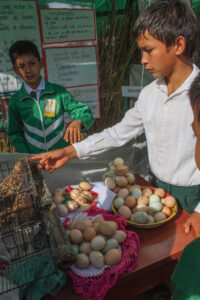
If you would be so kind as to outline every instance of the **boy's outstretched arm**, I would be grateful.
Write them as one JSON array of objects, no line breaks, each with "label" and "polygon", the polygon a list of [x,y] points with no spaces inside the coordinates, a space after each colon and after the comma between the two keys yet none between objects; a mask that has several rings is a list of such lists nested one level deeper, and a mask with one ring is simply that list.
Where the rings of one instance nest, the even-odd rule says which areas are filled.
[{"label": "boy's outstretched arm", "polygon": [[188,218],[184,224],[183,227],[184,225],[184,230],[186,234],[190,232],[190,231],[192,227],[197,237],[199,237],[200,235],[200,213],[199,213],[196,211],[194,211]]},{"label": "boy's outstretched arm", "polygon": [[38,167],[40,169],[42,169],[47,171],[50,173],[51,173],[55,170],[61,167],[71,159],[77,157],[77,153],[74,147],[73,146],[69,146],[64,148],[36,155],[30,158],[29,157],[29,161],[34,161],[39,160]]}]

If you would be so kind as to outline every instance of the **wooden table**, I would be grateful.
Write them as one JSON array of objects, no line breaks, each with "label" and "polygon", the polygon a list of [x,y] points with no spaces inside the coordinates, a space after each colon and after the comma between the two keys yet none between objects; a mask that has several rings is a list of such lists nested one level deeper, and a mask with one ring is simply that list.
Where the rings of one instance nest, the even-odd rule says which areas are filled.
[{"label": "wooden table", "polygon": [[[185,246],[191,242],[195,237],[194,232],[192,231],[186,235],[183,230],[183,225],[189,214],[185,211],[179,208],[176,217],[164,225],[153,229],[139,229],[131,227],[127,228],[134,231],[139,235],[141,245],[139,250],[138,261],[138,265],[132,272],[122,275],[114,286],[109,291],[104,299],[105,300],[115,299],[116,300],[132,300],[136,296],[155,286],[165,282],[169,282],[172,273],[178,261]],[[82,300],[84,297],[75,293],[71,280],[55,297],[49,296],[45,296],[42,300],[62,300],[66,299],[75,300]],[[141,177],[137,176],[137,183],[141,185],[147,185],[147,182],[142,179]]]}]

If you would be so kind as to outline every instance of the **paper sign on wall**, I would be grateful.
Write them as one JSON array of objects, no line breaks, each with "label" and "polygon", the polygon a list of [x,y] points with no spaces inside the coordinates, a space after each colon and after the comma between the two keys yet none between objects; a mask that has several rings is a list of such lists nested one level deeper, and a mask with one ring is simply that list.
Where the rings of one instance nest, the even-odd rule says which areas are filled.
[{"label": "paper sign on wall", "polygon": [[60,10],[58,9],[41,9],[40,11],[41,17],[41,21],[43,33],[43,40],[44,44],[71,41],[87,41],[96,39],[95,28],[95,21],[94,23],[95,18],[94,14],[95,14],[94,10],[88,10],[84,9],[78,10],[79,9],[74,10],[74,9],[69,10],[65,9]]},{"label": "paper sign on wall", "polygon": [[97,84],[98,80],[96,53],[96,46],[78,46],[76,47],[54,48],[49,48],[45,49],[45,56],[47,69],[46,72],[48,80],[66,87],[80,86],[83,85]]}]

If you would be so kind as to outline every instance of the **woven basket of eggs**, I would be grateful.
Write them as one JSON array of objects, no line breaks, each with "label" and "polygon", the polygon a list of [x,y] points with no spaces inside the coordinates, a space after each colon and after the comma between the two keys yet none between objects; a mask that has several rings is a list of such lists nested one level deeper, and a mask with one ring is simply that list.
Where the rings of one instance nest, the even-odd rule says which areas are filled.
[{"label": "woven basket of eggs", "polygon": [[161,188],[159,188],[135,185],[129,195],[123,198],[118,195],[113,199],[112,204],[112,209],[114,213],[124,216],[129,225],[137,228],[141,228],[148,229],[157,227],[165,224],[175,217],[178,210],[178,206],[175,198],[166,192]]}]

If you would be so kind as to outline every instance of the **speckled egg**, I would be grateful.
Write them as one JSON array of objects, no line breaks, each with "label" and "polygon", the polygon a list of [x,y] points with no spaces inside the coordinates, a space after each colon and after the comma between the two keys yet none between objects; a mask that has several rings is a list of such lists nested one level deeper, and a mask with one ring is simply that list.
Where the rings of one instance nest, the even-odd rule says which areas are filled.
[{"label": "speckled egg", "polygon": [[132,192],[132,196],[137,199],[142,195],[142,192],[140,188],[134,188]]},{"label": "speckled egg", "polygon": [[154,202],[160,202],[160,197],[158,195],[154,194],[152,194],[149,198],[149,205]]},{"label": "speckled egg", "polygon": [[148,223],[147,221],[148,224],[155,223],[155,220],[153,216],[148,214]]},{"label": "speckled egg", "polygon": [[104,254],[108,252],[109,250],[114,249],[118,249],[119,244],[117,240],[113,238],[111,238],[107,240],[105,246],[102,251]]},{"label": "speckled egg", "polygon": [[122,206],[124,205],[124,199],[120,197],[118,197],[114,199],[114,206],[118,209]]},{"label": "speckled egg", "polygon": [[145,212],[136,212],[134,215],[134,219],[136,223],[143,224],[147,224],[148,222],[148,214]]},{"label": "speckled egg", "polygon": [[161,211],[163,207],[163,204],[160,202],[158,202],[154,201],[156,202],[151,202],[149,205],[149,207],[152,212],[156,213]]},{"label": "speckled egg", "polygon": [[157,212],[157,214],[156,212],[154,216],[155,222],[160,222],[166,220],[166,215],[162,212]]}]

